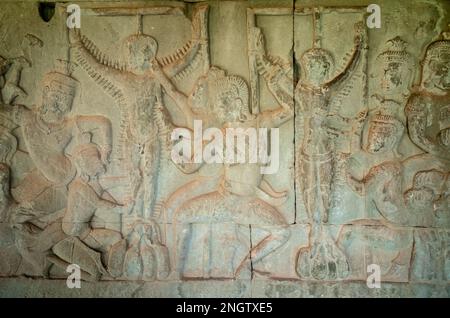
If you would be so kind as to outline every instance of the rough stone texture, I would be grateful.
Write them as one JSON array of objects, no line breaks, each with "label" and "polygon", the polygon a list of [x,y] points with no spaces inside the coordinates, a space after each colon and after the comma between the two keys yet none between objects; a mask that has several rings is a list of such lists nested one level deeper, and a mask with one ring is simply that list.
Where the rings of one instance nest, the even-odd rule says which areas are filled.
[{"label": "rough stone texture", "polygon": [[[0,297],[449,297],[450,289],[450,2],[446,1],[377,1],[381,8],[381,29],[366,28],[368,1],[354,0],[154,2],[80,1],[81,30],[67,29],[67,3],[57,3],[53,11],[32,1],[1,1],[0,7]],[[278,128],[279,148],[271,143],[271,160],[279,150],[279,168],[264,174],[264,163],[176,163],[172,152],[188,142],[170,137],[177,127],[198,131],[193,120],[202,120],[202,127],[216,136],[230,128]],[[69,289],[66,284],[69,264],[77,264],[81,270],[82,288]],[[368,288],[372,263],[380,268],[381,288]],[[268,135],[258,135],[258,142],[277,140],[275,129]],[[210,152],[216,140],[204,140],[203,149]],[[190,146],[182,150],[189,160]],[[211,158],[219,159],[217,147]]]}]

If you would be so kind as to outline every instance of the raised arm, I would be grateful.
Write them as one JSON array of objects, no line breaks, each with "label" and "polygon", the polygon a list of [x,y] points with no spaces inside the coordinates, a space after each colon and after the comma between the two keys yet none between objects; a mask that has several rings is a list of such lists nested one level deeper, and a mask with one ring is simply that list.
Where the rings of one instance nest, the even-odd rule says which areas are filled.
[{"label": "raised arm", "polygon": [[363,29],[364,25],[360,22],[355,24],[356,35],[354,38],[355,46],[346,65],[343,70],[339,73],[331,80],[324,85],[331,88],[341,85],[353,72],[356,68],[358,64],[361,54],[363,47]]},{"label": "raised arm", "polygon": [[179,49],[172,55],[164,57],[158,59],[165,73],[171,78],[184,71],[192,62],[198,56],[203,59],[204,71],[208,69],[210,64],[209,57],[207,21],[208,13],[208,5],[200,5],[195,8],[192,17],[192,35],[191,40],[186,43],[183,47]]},{"label": "raised arm", "polygon": [[119,93],[121,88],[119,85],[124,79],[120,69],[121,69],[118,63],[110,61],[105,55],[101,53],[94,43],[85,36],[81,35],[77,29],[69,29],[69,37],[71,48],[71,53],[73,54],[76,61],[89,75],[92,78],[108,93],[115,98]]}]

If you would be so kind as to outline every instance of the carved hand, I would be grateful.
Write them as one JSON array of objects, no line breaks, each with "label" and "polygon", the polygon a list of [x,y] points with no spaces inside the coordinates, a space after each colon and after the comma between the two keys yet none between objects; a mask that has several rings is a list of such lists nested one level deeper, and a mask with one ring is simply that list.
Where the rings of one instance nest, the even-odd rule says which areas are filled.
[{"label": "carved hand", "polygon": [[254,26],[251,30],[251,40],[252,38],[251,45],[251,49],[252,53],[258,56],[264,56],[265,54],[264,42],[264,38],[262,33],[260,29]]}]

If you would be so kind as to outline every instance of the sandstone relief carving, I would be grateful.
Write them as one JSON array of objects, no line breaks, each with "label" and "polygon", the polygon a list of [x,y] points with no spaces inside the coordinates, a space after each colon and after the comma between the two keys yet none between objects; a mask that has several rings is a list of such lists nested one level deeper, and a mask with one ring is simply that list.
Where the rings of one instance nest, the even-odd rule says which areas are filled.
[{"label": "sandstone relief carving", "polygon": [[[68,265],[78,264],[83,280],[94,282],[143,281],[164,285],[175,281],[184,293],[187,282],[257,282],[269,287],[260,293],[297,294],[281,287],[286,281],[302,284],[318,284],[348,282],[365,285],[368,265],[375,264],[380,267],[382,282],[447,287],[450,280],[450,32],[442,29],[445,16],[433,17],[437,24],[415,41],[403,26],[376,35],[365,27],[366,7],[274,7],[229,3],[223,5],[246,19],[229,28],[243,28],[235,37],[217,27],[217,14],[210,16],[210,10],[219,10],[220,5],[173,3],[166,5],[142,4],[116,6],[89,3],[82,7],[83,28],[65,29],[66,7],[61,4],[53,19],[64,26],[64,33],[57,36],[58,49],[45,33],[21,25],[21,47],[0,53],[0,276],[4,279],[23,276],[49,280],[66,279]],[[103,27],[105,36],[121,40],[113,45],[95,34],[95,22]],[[340,44],[335,34],[349,34]]]},{"label": "sandstone relief carving", "polygon": [[[320,40],[314,39],[313,47],[298,58],[301,77],[292,92],[292,85],[282,85],[293,81],[292,77],[286,79],[280,66],[276,67],[264,53],[262,36],[257,29],[250,30],[256,38],[255,60],[259,70],[269,82],[277,83],[277,100],[295,100],[296,106],[296,161],[295,165],[297,169],[296,182],[302,195],[308,216],[312,224],[310,236],[310,246],[299,251],[298,268],[298,274],[303,278],[328,279],[343,278],[348,275],[348,266],[345,255],[336,247],[326,230],[322,225],[327,222],[330,201],[333,170],[333,148],[330,136],[330,124],[336,116],[338,121],[346,121],[338,114],[333,114],[329,105],[331,96],[339,91],[347,79],[353,72],[360,58],[363,47],[363,36],[362,25],[358,23],[356,27],[355,48],[346,65],[340,72],[334,73],[334,61],[331,53],[320,47]],[[313,11],[313,18],[314,30],[318,31],[320,24],[318,17],[318,11]]]},{"label": "sandstone relief carving", "polygon": [[[192,196],[191,183],[177,190],[166,206],[168,216],[179,228],[176,232],[179,236],[174,240],[180,245],[177,249],[176,273],[182,276],[188,275],[189,263],[188,254],[197,252],[190,250],[196,247],[192,243],[196,222],[210,227],[219,224],[229,223],[238,228],[243,226],[244,231],[248,231],[248,226],[253,226],[267,232],[267,235],[244,255],[233,260],[233,255],[240,245],[246,246],[248,239],[245,234],[237,233],[236,246],[230,253],[224,253],[223,259],[217,260],[206,259],[193,277],[215,277],[219,278],[240,276],[241,272],[249,271],[250,265],[256,263],[285,243],[289,237],[287,223],[275,207],[283,198],[283,193],[276,193],[267,182],[263,180],[259,165],[254,164],[225,164],[221,170],[219,184],[210,192],[196,193]],[[194,118],[199,119],[205,118],[205,122],[218,122],[224,131],[228,128],[277,127],[293,117],[293,103],[282,103],[274,110],[254,114],[249,111],[249,91],[246,83],[241,77],[228,75],[222,70],[212,67],[206,75],[198,80],[190,97],[180,96],[179,101],[188,104],[194,113]],[[218,270],[210,264],[230,264]],[[223,149],[205,148],[205,151],[218,151],[223,153]],[[194,109],[207,110],[202,113],[195,113]],[[185,202],[180,202],[179,196],[186,198]],[[246,180],[239,180],[242,175],[246,175]],[[200,169],[201,165],[195,165],[194,169]],[[215,240],[215,234],[207,240]],[[268,138],[266,134],[257,138]],[[221,242],[226,246],[229,242]],[[208,117],[214,115],[214,120]],[[211,139],[218,138],[216,134]],[[244,138],[246,133],[242,130]]]}]

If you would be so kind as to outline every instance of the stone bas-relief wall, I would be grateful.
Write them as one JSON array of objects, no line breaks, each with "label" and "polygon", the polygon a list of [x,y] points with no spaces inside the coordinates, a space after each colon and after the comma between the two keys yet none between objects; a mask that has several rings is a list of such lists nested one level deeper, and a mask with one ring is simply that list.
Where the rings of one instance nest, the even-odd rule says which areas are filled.
[{"label": "stone bas-relief wall", "polygon": [[[66,26],[66,4],[56,3],[53,17],[45,23],[34,1],[0,3],[0,161],[0,295],[4,296],[263,297],[368,297],[449,297],[450,283],[450,4],[445,1],[379,1],[382,11],[381,29],[367,29],[367,1],[219,1],[188,3],[167,1],[129,2],[81,2],[81,29],[69,30]],[[230,128],[279,128],[279,168],[267,175],[264,163],[176,163],[170,153],[186,141],[170,138],[176,127],[196,131],[194,120],[202,120],[202,129],[216,128],[215,133],[199,141],[204,150],[218,152],[212,141]],[[81,289],[70,289],[66,286],[67,266],[75,263],[81,268]],[[373,263],[380,267],[381,289],[367,287],[368,267]],[[274,131],[258,137],[260,143],[274,138]]]}]

